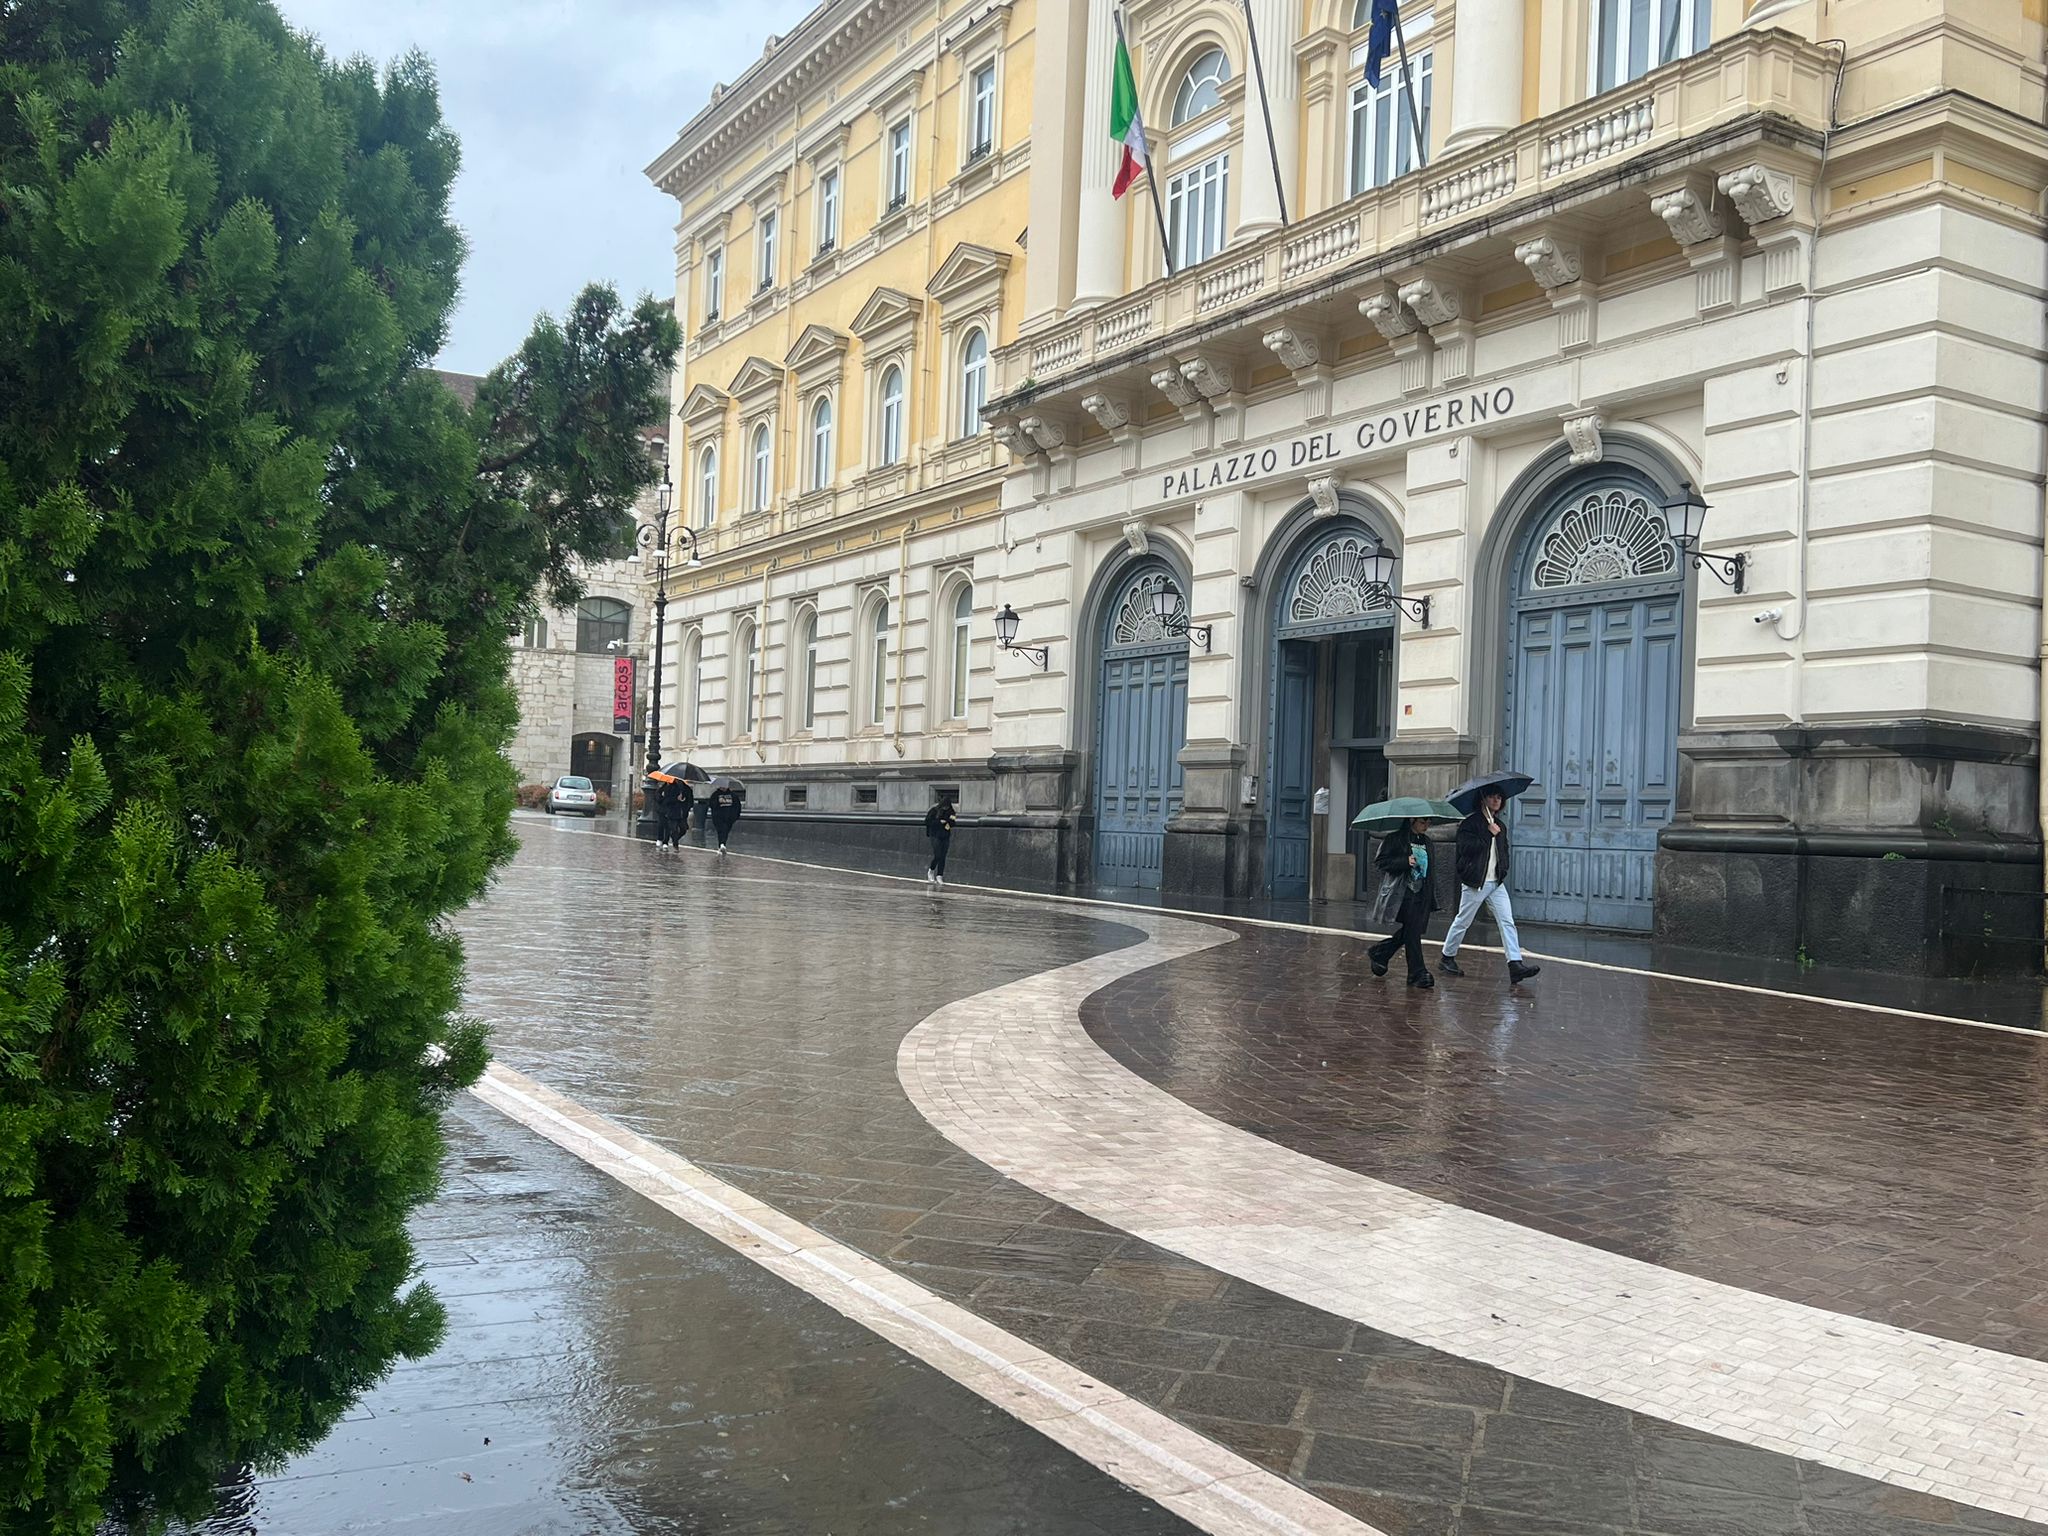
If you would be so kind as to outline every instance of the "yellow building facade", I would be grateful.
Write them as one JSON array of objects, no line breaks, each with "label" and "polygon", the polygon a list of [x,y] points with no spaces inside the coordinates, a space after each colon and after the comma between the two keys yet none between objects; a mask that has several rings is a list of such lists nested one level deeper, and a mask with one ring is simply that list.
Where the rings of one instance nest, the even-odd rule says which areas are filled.
[{"label": "yellow building facade", "polygon": [[702,565],[673,583],[660,686],[664,737],[670,749],[749,780],[751,813],[923,815],[931,782],[957,783],[961,763],[985,767],[989,752],[990,552],[999,545],[1001,456],[980,415],[993,386],[993,357],[1020,334],[1031,139],[1034,0],[995,5],[825,4],[713,99],[648,173],[678,200],[677,307],[687,335],[672,395],[676,512],[695,532]]}]

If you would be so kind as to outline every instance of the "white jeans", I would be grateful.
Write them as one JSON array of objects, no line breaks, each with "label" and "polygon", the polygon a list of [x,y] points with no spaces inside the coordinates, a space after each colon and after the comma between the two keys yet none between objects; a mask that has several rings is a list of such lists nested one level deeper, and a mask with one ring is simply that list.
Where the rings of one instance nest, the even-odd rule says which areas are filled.
[{"label": "white jeans", "polygon": [[1511,963],[1520,963],[1522,955],[1508,892],[1499,881],[1490,881],[1480,888],[1460,886],[1460,905],[1442,944],[1444,958],[1454,957],[1481,906],[1488,906],[1499,929],[1507,957]]}]

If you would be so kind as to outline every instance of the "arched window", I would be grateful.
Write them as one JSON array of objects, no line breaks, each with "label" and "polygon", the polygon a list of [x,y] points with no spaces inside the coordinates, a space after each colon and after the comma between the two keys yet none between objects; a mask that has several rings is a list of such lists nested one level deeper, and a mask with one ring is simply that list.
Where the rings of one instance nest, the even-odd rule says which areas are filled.
[{"label": "arched window", "polygon": [[695,740],[700,736],[704,690],[701,631],[692,628],[685,641],[683,666],[681,672],[681,685],[685,691],[684,708],[685,740]]},{"label": "arched window", "polygon": [[956,589],[953,599],[950,627],[948,719],[963,720],[967,717],[970,674],[970,650],[973,604],[973,591],[970,583],[962,582]]},{"label": "arched window", "polygon": [[577,611],[577,651],[585,653],[605,654],[611,647],[613,641],[624,643],[627,639],[631,610],[630,605],[620,600],[606,597],[589,597],[580,602]]},{"label": "arched window", "polygon": [[882,466],[894,465],[903,457],[905,401],[903,372],[899,366],[891,363],[882,376],[880,396],[878,457]]},{"label": "arched window", "polygon": [[711,526],[715,517],[718,489],[718,459],[716,445],[708,445],[701,452],[699,458],[697,514],[697,526],[703,528]]},{"label": "arched window", "polygon": [[767,424],[762,422],[755,427],[752,438],[752,491],[750,507],[753,512],[766,512],[770,507],[772,488],[771,438]]},{"label": "arched window", "polygon": [[811,415],[810,489],[814,491],[829,488],[834,475],[833,436],[834,426],[833,404],[830,395],[821,394],[814,404]]},{"label": "arched window", "polygon": [[869,652],[867,673],[868,693],[864,715],[865,724],[876,729],[885,724],[890,664],[889,604],[885,597],[874,602],[870,611],[868,631]]},{"label": "arched window", "polygon": [[1370,23],[1374,0],[1354,0],[1350,28],[1354,31],[1366,28]]},{"label": "arched window", "polygon": [[1222,102],[1222,88],[1231,78],[1231,68],[1223,51],[1212,48],[1196,59],[1186,72],[1175,96],[1172,114],[1172,125],[1177,127],[1217,107]]},{"label": "arched window", "polygon": [[741,618],[735,632],[733,663],[733,680],[737,694],[735,718],[740,736],[753,736],[757,726],[759,674],[759,643],[757,626],[751,618]]},{"label": "arched window", "polygon": [[524,647],[531,649],[545,649],[548,645],[548,625],[544,616],[536,615],[527,620],[524,631]]},{"label": "arched window", "polygon": [[800,612],[796,628],[794,655],[798,673],[799,728],[807,733],[815,729],[816,713],[818,651],[816,610],[807,607]]},{"label": "arched window", "polygon": [[968,333],[962,351],[960,382],[960,418],[958,435],[963,438],[970,437],[982,430],[981,412],[988,397],[989,349],[986,334],[978,327]]}]

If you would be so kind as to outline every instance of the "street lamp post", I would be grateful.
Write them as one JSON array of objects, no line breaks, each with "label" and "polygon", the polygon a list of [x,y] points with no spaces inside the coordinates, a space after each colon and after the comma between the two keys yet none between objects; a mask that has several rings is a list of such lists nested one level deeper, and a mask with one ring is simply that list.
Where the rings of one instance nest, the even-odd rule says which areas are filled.
[{"label": "street lamp post", "polygon": [[[648,719],[646,771],[651,774],[661,768],[661,697],[667,592],[671,558],[676,556],[684,569],[700,565],[696,533],[679,523],[672,531],[673,491],[665,455],[662,478],[657,491],[657,517],[653,523],[642,523],[636,531],[636,548],[652,559],[655,582],[653,664]],[[650,806],[635,830],[642,836],[650,836],[653,822]]]}]

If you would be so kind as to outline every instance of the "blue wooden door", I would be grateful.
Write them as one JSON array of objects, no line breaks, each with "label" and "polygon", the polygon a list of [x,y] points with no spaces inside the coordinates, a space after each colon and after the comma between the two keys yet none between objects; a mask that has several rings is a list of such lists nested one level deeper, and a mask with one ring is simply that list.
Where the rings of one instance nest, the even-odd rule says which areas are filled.
[{"label": "blue wooden door", "polygon": [[1507,759],[1537,781],[1514,805],[1511,887],[1517,914],[1532,921],[1644,930],[1651,927],[1656,837],[1671,816],[1676,797],[1676,731],[1681,652],[1679,596],[1671,594],[1520,613]]},{"label": "blue wooden door", "polygon": [[1573,493],[1533,530],[1521,561],[1509,686],[1505,763],[1535,776],[1535,785],[1513,804],[1514,856],[1509,884],[1518,916],[1533,921],[1640,931],[1652,927],[1656,839],[1675,811],[1683,655],[1684,578],[1649,487],[1622,480]]},{"label": "blue wooden door", "polygon": [[1188,661],[1185,649],[1171,652],[1106,657],[1103,665],[1097,822],[1095,840],[1098,881],[1106,886],[1152,889],[1159,887],[1165,826],[1181,806],[1183,773],[1178,757],[1185,744]]},{"label": "blue wooden door", "polygon": [[1313,781],[1315,670],[1316,648],[1314,642],[1280,641],[1276,677],[1275,726],[1272,773],[1269,884],[1274,898],[1304,898],[1308,895]]}]

